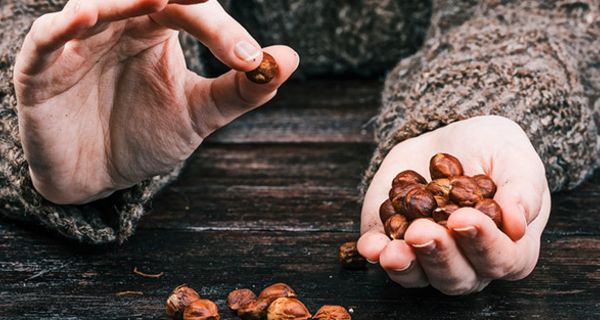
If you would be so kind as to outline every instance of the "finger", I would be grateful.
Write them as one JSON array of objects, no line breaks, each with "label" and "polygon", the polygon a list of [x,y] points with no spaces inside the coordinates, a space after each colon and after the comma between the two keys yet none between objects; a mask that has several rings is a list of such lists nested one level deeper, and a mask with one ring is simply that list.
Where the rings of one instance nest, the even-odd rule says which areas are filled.
[{"label": "finger", "polygon": [[62,11],[46,14],[35,20],[29,32],[24,41],[18,61],[15,69],[27,74],[33,74],[39,72],[56,60],[62,50],[61,50],[68,41],[77,37],[96,24],[97,18],[96,12],[93,6],[89,3],[84,1],[79,5],[66,6]]},{"label": "finger", "polygon": [[262,58],[261,46],[238,22],[229,15],[217,1],[211,0],[202,5],[192,6],[169,5],[164,11],[151,16],[156,22],[167,27],[185,31],[199,40],[220,60],[234,70],[243,71],[250,71],[258,66]]},{"label": "finger", "polygon": [[530,241],[524,241],[514,242],[496,226],[494,222],[484,214],[472,208],[463,208],[454,212],[450,217],[448,221],[448,228],[453,231],[454,237],[458,243],[462,251],[476,271],[479,276],[486,278],[497,279],[502,278],[519,273],[531,262],[529,260],[535,249],[535,244]]},{"label": "finger", "polygon": [[416,256],[408,244],[402,240],[393,240],[381,251],[379,259],[380,264],[384,269],[392,281],[397,283],[406,288],[412,288],[425,287],[429,285],[427,278],[416,258]]},{"label": "finger", "polygon": [[364,233],[373,228],[377,228],[383,232],[383,224],[379,215],[379,210],[380,206],[388,197],[389,192],[391,188],[391,181],[396,174],[401,171],[410,168],[416,171],[426,177],[428,173],[427,165],[421,165],[421,163],[429,163],[426,153],[420,150],[428,147],[427,142],[420,139],[409,139],[391,149],[382,162],[378,170],[374,176],[365,194],[361,214],[361,232]]},{"label": "finger", "polygon": [[405,240],[413,249],[417,257],[419,263],[423,269],[431,285],[445,294],[452,295],[464,294],[472,292],[478,288],[479,284],[478,277],[466,258],[461,253],[456,243],[449,233],[448,230],[434,222],[424,219],[417,219],[409,227],[405,235]]},{"label": "finger", "polygon": [[275,96],[277,89],[288,79],[298,66],[299,60],[298,54],[289,47],[281,46],[264,47],[264,51],[272,55],[277,63],[279,70],[276,76],[268,84],[256,84],[247,79],[243,72],[231,71],[211,81],[191,73],[188,83],[192,85],[188,95],[190,113],[199,135],[204,138],[215,130],[225,125],[244,113],[253,109],[265,103]]},{"label": "finger", "polygon": [[376,263],[379,261],[380,255],[382,251],[388,244],[391,240],[384,234],[376,230],[371,230],[360,237],[357,243],[357,248],[360,254],[371,263]]},{"label": "finger", "polygon": [[[547,182],[545,176],[545,170],[543,164],[531,146],[514,147],[509,147],[495,161],[506,165],[496,165],[491,176],[496,182],[498,186],[498,190],[494,198],[501,207],[503,211],[503,221],[502,228],[509,237],[513,240],[517,240],[525,235],[527,224],[531,223],[538,215],[541,209],[543,192],[547,189]],[[516,163],[520,164],[518,166],[510,165]]]}]

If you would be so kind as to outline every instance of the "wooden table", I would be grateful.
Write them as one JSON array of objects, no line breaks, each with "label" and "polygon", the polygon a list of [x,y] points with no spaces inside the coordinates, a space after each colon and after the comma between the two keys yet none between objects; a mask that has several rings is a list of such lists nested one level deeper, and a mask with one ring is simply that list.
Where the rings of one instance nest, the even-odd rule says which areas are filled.
[{"label": "wooden table", "polygon": [[[341,271],[336,258],[339,243],[357,238],[359,230],[359,207],[356,186],[374,148],[369,120],[376,112],[381,82],[350,80],[319,80],[309,84],[293,83],[284,87],[274,102],[245,116],[210,138],[191,159],[185,173],[156,199],[153,212],[143,218],[136,235],[120,247],[96,248],[79,246],[40,230],[0,219],[0,319],[165,319],[163,304],[170,290],[183,282],[198,289],[202,296],[215,300],[222,311],[223,319],[235,319],[223,301],[230,290],[240,287],[259,289],[270,283],[281,281],[291,284],[312,311],[322,304],[340,304],[353,308],[353,319],[470,319],[479,318],[600,319],[600,173],[575,191],[554,195],[552,216],[543,237],[540,261],[532,275],[519,282],[496,281],[481,293],[462,297],[447,297],[430,288],[407,290],[389,281],[378,265],[373,265],[364,271]],[[132,273],[134,266],[147,273],[165,272],[160,279],[143,278]],[[116,296],[117,291],[143,291],[143,296]]]}]

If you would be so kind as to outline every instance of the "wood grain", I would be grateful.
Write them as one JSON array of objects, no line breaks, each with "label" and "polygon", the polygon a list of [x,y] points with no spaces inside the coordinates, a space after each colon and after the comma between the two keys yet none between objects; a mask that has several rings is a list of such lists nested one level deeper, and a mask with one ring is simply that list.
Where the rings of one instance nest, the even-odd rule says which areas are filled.
[{"label": "wood grain", "polygon": [[[272,282],[283,281],[292,285],[313,312],[322,304],[341,304],[353,309],[353,319],[508,319],[600,319],[600,226],[598,222],[600,202],[600,172],[576,190],[553,195],[553,213],[543,236],[539,263],[530,277],[518,282],[495,281],[481,293],[460,297],[447,297],[430,288],[404,289],[390,281],[378,266],[372,265],[366,270],[353,272],[340,269],[336,258],[338,244],[358,237],[360,204],[356,200],[356,186],[373,150],[369,121],[376,112],[380,82],[332,81],[319,80],[313,82],[286,86],[274,102],[245,116],[210,138],[189,161],[181,177],[158,196],[151,214],[143,218],[136,235],[122,246],[92,247],[79,245],[57,237],[40,228],[0,219],[0,319],[165,319],[163,304],[170,290],[181,283],[187,283],[218,303],[224,319],[236,319],[225,307],[226,294],[234,288],[249,287],[257,291]],[[135,266],[147,273],[165,273],[156,279],[145,278],[133,273]],[[143,295],[117,296],[122,291],[141,291]]]}]

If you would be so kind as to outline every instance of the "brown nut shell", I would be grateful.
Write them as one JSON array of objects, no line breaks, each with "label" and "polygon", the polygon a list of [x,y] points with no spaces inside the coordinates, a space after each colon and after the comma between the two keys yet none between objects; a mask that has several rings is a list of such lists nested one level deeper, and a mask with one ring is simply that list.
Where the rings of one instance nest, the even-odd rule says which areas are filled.
[{"label": "brown nut shell", "polygon": [[200,299],[199,294],[193,289],[189,287],[185,284],[182,284],[174,289],[170,294],[166,302],[165,307],[167,316],[173,319],[182,319],[185,308],[193,302]]},{"label": "brown nut shell", "polygon": [[267,315],[267,320],[307,320],[311,318],[311,314],[306,307],[302,302],[295,298],[289,298],[283,297],[279,298],[272,302],[268,308]]},{"label": "brown nut shell", "polygon": [[493,220],[497,227],[501,227],[502,223],[502,210],[500,206],[492,199],[484,199],[476,203],[475,208],[485,214]]},{"label": "brown nut shell", "polygon": [[460,208],[458,205],[452,204],[446,204],[445,206],[439,207],[434,210],[432,214],[432,218],[437,222],[448,220],[448,219],[452,213]]},{"label": "brown nut shell", "polygon": [[380,218],[383,224],[388,219],[395,214],[396,214],[396,212],[394,208],[390,199],[386,199],[380,206],[379,211]]},{"label": "brown nut shell", "polygon": [[348,312],[343,306],[335,305],[324,305],[319,309],[313,317],[313,319],[318,320],[351,320],[351,316]]},{"label": "brown nut shell", "polygon": [[220,317],[217,306],[214,302],[206,299],[200,299],[193,302],[185,308],[183,315],[183,320],[219,320]]},{"label": "brown nut shell", "polygon": [[272,301],[278,298],[283,297],[295,297],[297,296],[294,290],[288,285],[284,283],[276,283],[267,287],[262,290],[258,297],[262,299],[268,299]]},{"label": "brown nut shell", "polygon": [[435,179],[428,183],[426,187],[427,190],[429,191],[434,195],[446,197],[446,198],[449,197],[450,191],[452,187],[449,179],[445,178],[438,178],[440,179]]},{"label": "brown nut shell", "polygon": [[391,217],[387,219],[384,225],[385,234],[392,239],[403,239],[405,233],[408,228],[409,223],[405,216],[400,214],[396,214]]},{"label": "brown nut shell", "polygon": [[438,153],[431,158],[430,163],[430,174],[432,179],[447,178],[454,176],[462,176],[464,171],[462,165],[458,159],[451,155],[446,153]]},{"label": "brown nut shell", "polygon": [[415,219],[422,218],[430,217],[432,213],[437,207],[437,203],[435,197],[428,191],[424,188],[413,188],[408,192],[404,198],[403,205],[405,212],[406,217],[411,221]]},{"label": "brown nut shell", "polygon": [[417,184],[404,182],[404,183],[399,184],[391,189],[389,193],[389,198],[396,213],[405,214],[407,209],[404,207],[404,199],[411,190],[416,188],[425,189],[422,184]]},{"label": "brown nut shell", "polygon": [[231,310],[235,311],[248,305],[253,302],[257,298],[254,292],[249,289],[244,288],[242,289],[237,289],[229,293],[227,300],[227,305]]},{"label": "brown nut shell", "polygon": [[255,69],[251,71],[245,73],[247,78],[251,81],[258,84],[265,84],[269,82],[277,76],[279,68],[274,58],[269,54],[263,51],[263,57],[261,62],[259,66]]},{"label": "brown nut shell", "polygon": [[396,175],[392,181],[392,185],[393,187],[402,183],[403,183],[426,184],[427,182],[425,178],[421,175],[415,171],[411,170],[405,170]]},{"label": "brown nut shell", "polygon": [[462,207],[472,207],[478,202],[483,199],[481,192],[477,184],[473,178],[465,176],[457,176],[450,179],[452,187],[450,193],[450,200],[455,203]]},{"label": "brown nut shell", "polygon": [[494,196],[497,190],[497,186],[496,185],[492,179],[486,175],[482,174],[478,175],[473,176],[473,178],[479,187],[480,191],[481,190],[482,197],[492,199]]},{"label": "brown nut shell", "polygon": [[367,263],[366,259],[362,257],[359,253],[357,249],[357,241],[350,241],[352,242],[347,242],[343,244],[339,248],[338,257],[343,268],[352,270],[363,269],[365,268]]},{"label": "brown nut shell", "polygon": [[257,298],[257,299],[246,305],[238,309],[237,312],[238,317],[244,320],[264,320],[267,314],[267,310],[272,300],[268,299]]}]

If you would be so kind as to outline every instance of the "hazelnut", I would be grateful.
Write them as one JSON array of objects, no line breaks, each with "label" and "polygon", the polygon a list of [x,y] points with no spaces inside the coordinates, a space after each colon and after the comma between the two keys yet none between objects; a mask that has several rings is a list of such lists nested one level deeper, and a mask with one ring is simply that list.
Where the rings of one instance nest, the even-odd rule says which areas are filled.
[{"label": "hazelnut", "polygon": [[403,205],[405,212],[406,217],[410,220],[421,218],[430,217],[432,213],[437,207],[437,203],[433,195],[428,191],[424,188],[413,188],[408,192],[404,198]]},{"label": "hazelnut", "polygon": [[386,199],[381,205],[379,209],[380,218],[382,222],[386,221],[392,216],[396,213],[391,201],[392,200]]},{"label": "hazelnut", "polygon": [[441,207],[446,205],[449,204],[449,198],[444,197],[442,196],[434,195],[434,198],[438,207]]},{"label": "hazelnut", "polygon": [[465,176],[457,176],[450,179],[452,187],[450,193],[450,200],[462,207],[466,206],[471,207],[475,205],[478,202],[483,199],[481,192],[477,184],[473,178]]},{"label": "hazelnut", "polygon": [[255,69],[246,73],[246,77],[251,81],[258,84],[265,84],[269,82],[278,75],[278,66],[274,58],[269,54],[263,51],[263,57],[261,62],[259,66]]},{"label": "hazelnut", "polygon": [[183,315],[184,309],[193,302],[200,299],[199,294],[193,289],[189,287],[185,284],[182,284],[174,289],[169,296],[166,302],[166,312],[169,317],[173,319],[182,319]]},{"label": "hazelnut", "polygon": [[449,197],[450,192],[451,188],[452,187],[449,179],[445,178],[441,178],[439,179],[435,179],[428,183],[426,187],[426,189],[432,193],[434,195],[446,197]]},{"label": "hazelnut", "polygon": [[443,206],[449,202],[449,196],[451,188],[450,180],[446,178],[441,178],[433,180],[427,184],[426,189],[433,194],[435,199],[438,206],[439,207]]},{"label": "hazelnut", "polygon": [[430,163],[430,174],[432,179],[447,178],[454,176],[459,176],[463,175],[463,168],[459,160],[453,156],[446,153],[438,153],[431,158]]},{"label": "hazelnut", "polygon": [[405,170],[396,175],[392,182],[393,187],[399,184],[404,183],[424,184],[427,183],[426,179],[418,173],[412,170]]},{"label": "hazelnut", "polygon": [[272,302],[268,308],[267,315],[267,320],[307,320],[311,318],[311,315],[306,307],[302,302],[295,298],[281,297]]},{"label": "hazelnut", "polygon": [[391,217],[387,219],[384,225],[385,234],[392,239],[402,239],[407,229],[408,229],[409,223],[405,216],[400,214],[396,214]]},{"label": "hazelnut", "polygon": [[452,204],[446,204],[445,206],[439,207],[434,210],[432,214],[432,218],[437,222],[448,220],[449,216],[455,211],[460,208],[458,205]]},{"label": "hazelnut", "polygon": [[244,306],[242,306],[237,310],[237,314],[241,319],[246,320],[262,320],[266,318],[267,310],[272,300],[260,298],[257,299]]},{"label": "hazelnut", "polygon": [[297,296],[294,290],[288,285],[284,283],[275,283],[263,289],[259,295],[259,299],[267,299],[271,301],[281,297],[295,297]]},{"label": "hazelnut", "polygon": [[215,303],[209,300],[205,299],[200,299],[193,302],[185,308],[183,315],[183,320],[219,320],[220,316],[217,307]]},{"label": "hazelnut", "polygon": [[253,302],[257,298],[253,291],[249,289],[238,289],[229,293],[227,300],[227,305],[231,310],[235,311],[248,305]]},{"label": "hazelnut", "polygon": [[483,199],[476,204],[474,208],[485,214],[492,219],[497,226],[500,227],[502,223],[502,210],[500,206],[492,199]]},{"label": "hazelnut", "polygon": [[443,221],[438,221],[437,223],[442,226],[446,228],[447,228],[447,220],[441,220]]},{"label": "hazelnut", "polygon": [[351,317],[347,310],[344,307],[336,305],[324,305],[317,311],[313,318],[313,319],[318,320],[351,320]]},{"label": "hazelnut", "polygon": [[479,187],[484,198],[493,198],[497,190],[497,186],[496,185],[492,179],[486,175],[482,174],[478,175],[473,176],[473,178]]},{"label": "hazelnut", "polygon": [[423,185],[419,184],[404,182],[392,188],[389,193],[389,198],[394,208],[396,213],[400,213],[404,214],[406,210],[404,206],[404,199],[410,190],[417,188],[424,189]]},{"label": "hazelnut", "polygon": [[348,269],[364,269],[366,266],[366,261],[359,253],[356,246],[357,242],[353,241],[351,242],[347,242],[343,244],[339,247],[339,259],[341,264],[343,268]]}]

